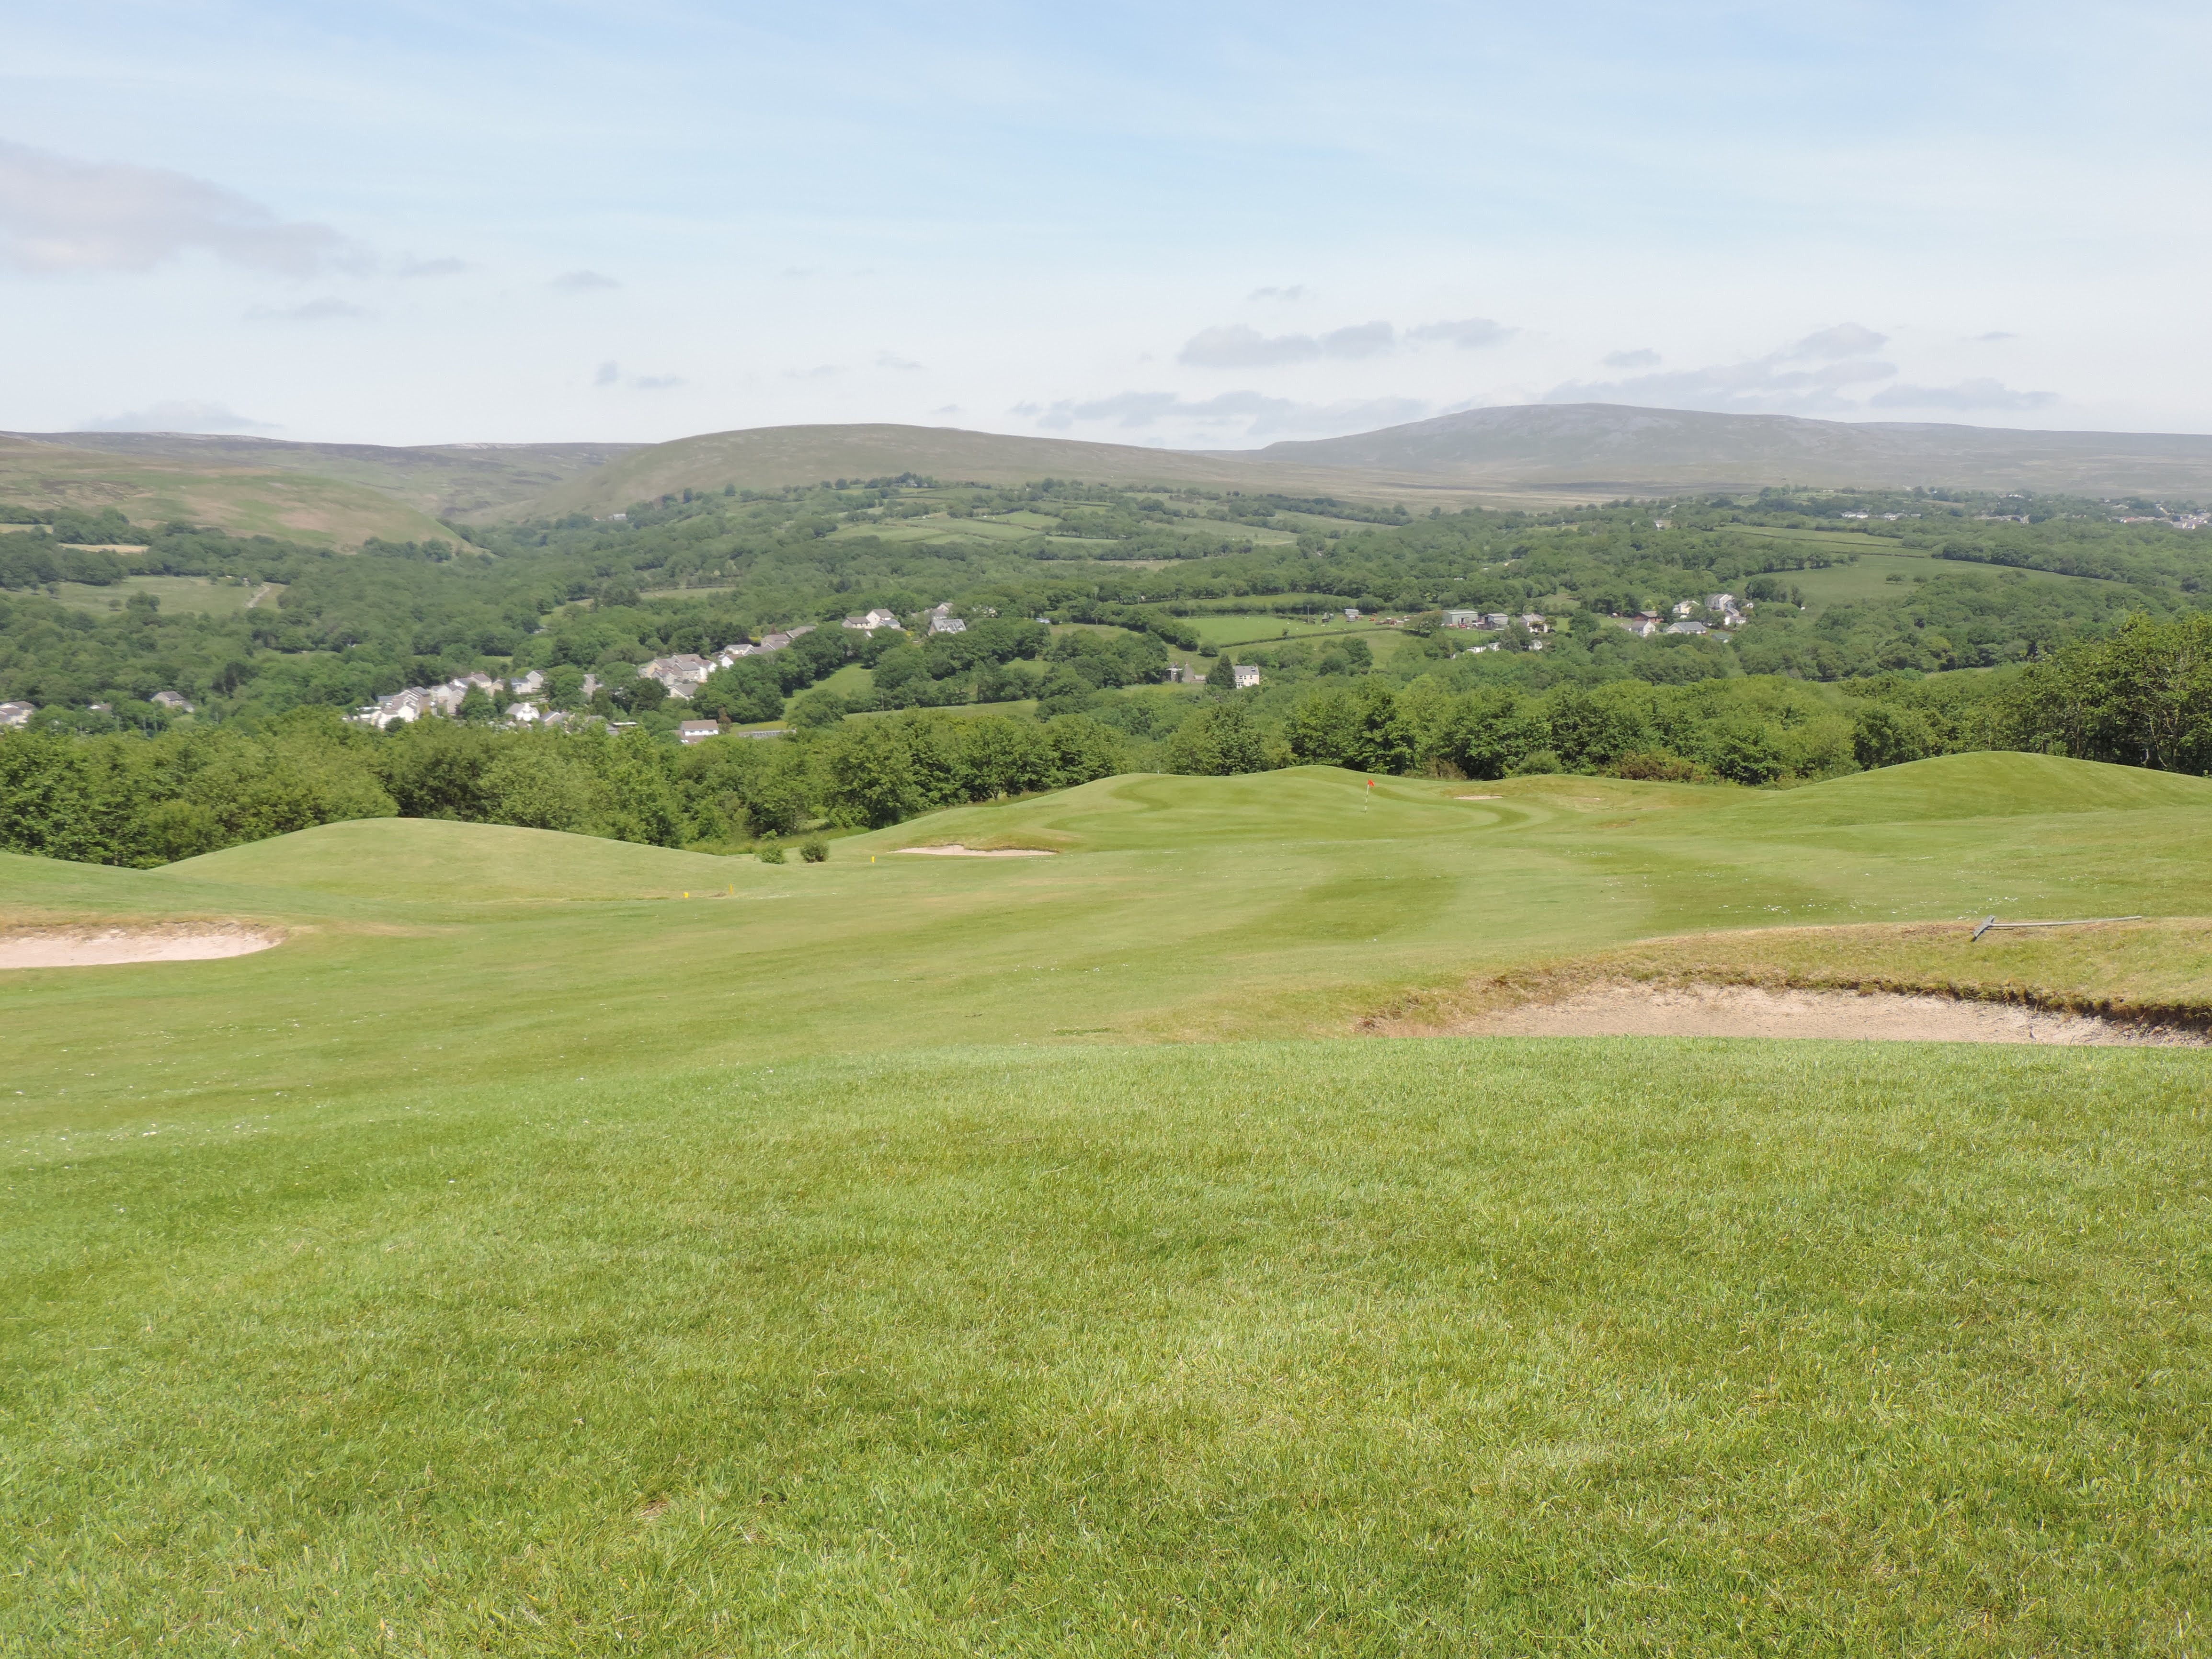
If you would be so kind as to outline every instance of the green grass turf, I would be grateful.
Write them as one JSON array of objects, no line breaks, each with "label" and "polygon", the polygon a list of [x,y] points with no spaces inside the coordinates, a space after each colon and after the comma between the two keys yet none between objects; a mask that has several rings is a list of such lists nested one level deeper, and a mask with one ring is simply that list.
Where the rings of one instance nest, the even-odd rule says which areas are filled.
[{"label": "green grass turf", "polygon": [[[228,961],[7,973],[0,1066],[6,1238],[0,1466],[15,1572],[0,1576],[0,1651],[702,1652],[2194,1652],[2206,1617],[2204,1274],[2212,1260],[2203,1053],[1650,1041],[1322,1042],[1390,999],[1493,970],[1710,929],[1978,915],[2212,915],[2211,783],[2029,757],[1979,755],[1777,794],[1552,777],[1488,786],[1360,779],[1318,769],[1235,780],[1128,777],[838,841],[830,865],[773,866],[517,830],[394,821],[333,826],[147,872],[0,859],[7,918],[243,916],[292,930],[282,948]],[[1050,860],[933,860],[891,849],[951,841],[1058,848]]]}]

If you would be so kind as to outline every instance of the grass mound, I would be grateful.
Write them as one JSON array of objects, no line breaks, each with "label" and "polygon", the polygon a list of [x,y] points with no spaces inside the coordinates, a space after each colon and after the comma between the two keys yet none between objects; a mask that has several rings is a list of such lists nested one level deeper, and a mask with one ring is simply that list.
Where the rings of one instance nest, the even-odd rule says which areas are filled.
[{"label": "grass mound", "polygon": [[167,866],[163,873],[198,881],[405,902],[669,897],[686,890],[719,890],[750,873],[752,866],[728,859],[544,830],[419,819],[374,819],[331,824],[230,848]]},{"label": "grass mound", "polygon": [[2045,756],[2003,751],[1947,756],[1856,775],[1757,799],[1770,822],[1833,825],[1998,817],[2044,814],[2186,809],[2212,813],[2212,781],[2179,775]]}]

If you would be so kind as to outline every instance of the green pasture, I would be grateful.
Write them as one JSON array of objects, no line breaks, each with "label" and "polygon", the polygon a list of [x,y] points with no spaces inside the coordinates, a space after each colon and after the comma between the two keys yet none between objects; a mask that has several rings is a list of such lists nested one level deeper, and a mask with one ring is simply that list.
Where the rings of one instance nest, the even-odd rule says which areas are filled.
[{"label": "green pasture", "polygon": [[131,576],[106,587],[64,581],[58,586],[60,602],[78,609],[102,611],[123,605],[133,593],[148,593],[156,599],[164,612],[186,612],[227,616],[241,614],[252,605],[271,605],[283,590],[282,585],[233,585],[204,578],[167,576]]},{"label": "green pasture", "polygon": [[1187,620],[1202,641],[1221,647],[1279,643],[1292,640],[1345,637],[1356,635],[1367,638],[1372,648],[1401,637],[1399,630],[1376,626],[1365,618],[1349,623],[1338,613],[1328,620],[1309,621],[1286,617],[1244,615],[1195,616]]},{"label": "green pasture", "polygon": [[[2032,757],[1952,757],[1782,793],[1550,777],[1469,785],[1304,769],[1234,779],[1125,777],[837,840],[829,864],[775,866],[487,825],[392,820],[333,825],[143,872],[0,857],[0,919],[261,921],[288,942],[233,960],[0,974],[5,1232],[0,1465],[13,1571],[0,1577],[0,1650],[368,1653],[2195,1653],[2208,1615],[2211,1060],[2197,1050],[2021,1050],[1818,1042],[1352,1038],[1364,1015],[1494,973],[1691,941],[1802,960],[1830,923],[1955,963],[1971,916],[2212,915],[2211,782]],[[2203,998],[2201,924],[2148,946],[2014,934],[1972,961],[2021,984],[2114,975]],[[1055,858],[963,860],[898,851],[947,843],[1053,849]]]}]

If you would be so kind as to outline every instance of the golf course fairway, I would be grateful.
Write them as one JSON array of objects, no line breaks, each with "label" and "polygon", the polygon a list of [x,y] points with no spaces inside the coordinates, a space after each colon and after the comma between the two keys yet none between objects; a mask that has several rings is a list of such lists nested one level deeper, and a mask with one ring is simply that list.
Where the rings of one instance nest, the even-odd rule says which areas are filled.
[{"label": "golf course fairway", "polygon": [[[0,856],[0,923],[23,929],[219,927],[283,936],[275,948],[212,960],[0,971],[6,1337],[0,1371],[0,1652],[384,1654],[2202,1653],[2212,1611],[2212,1188],[2207,1049],[1625,1038],[1385,1037],[1510,990],[1601,973],[1924,988],[2203,1024],[2212,988],[2212,781],[2030,756],[1978,753],[1773,793],[1553,775],[1479,785],[1301,769],[1231,778],[1126,776],[836,840],[825,865],[767,865],[524,830],[398,819],[340,823],[144,872]],[[2148,919],[2114,929],[1968,934],[1986,916]],[[951,844],[1054,857],[894,857]]]}]

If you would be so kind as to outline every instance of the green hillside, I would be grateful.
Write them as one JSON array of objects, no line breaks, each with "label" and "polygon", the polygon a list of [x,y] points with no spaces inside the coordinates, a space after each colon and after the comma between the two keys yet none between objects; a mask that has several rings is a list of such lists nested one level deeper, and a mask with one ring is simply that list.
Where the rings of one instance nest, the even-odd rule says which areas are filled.
[{"label": "green hillside", "polygon": [[311,473],[203,459],[103,453],[0,434],[0,501],[41,510],[114,508],[141,526],[175,520],[211,526],[240,537],[261,535],[316,544],[355,548],[373,537],[403,543],[450,535],[426,513],[365,483]]},{"label": "green hillside", "polygon": [[410,447],[289,441],[247,436],[162,433],[68,433],[11,435],[117,458],[192,467],[300,473],[366,487],[422,514],[440,520],[496,507],[543,491],[642,446],[605,442],[528,444],[468,443]]},{"label": "green hillside", "polygon": [[[2196,1477],[2212,1394],[2200,1268],[2208,1254],[2205,1051],[1594,1039],[1354,1038],[1519,974],[1795,974],[1858,962],[1901,981],[2212,1011],[2212,782],[2037,757],[1972,754],[1778,793],[1555,775],[1477,785],[1308,768],[1233,778],[1127,775],[836,840],[828,864],[775,866],[487,825],[397,819],[331,825],[143,872],[0,856],[0,921],[230,915],[281,922],[286,944],[230,960],[1,973],[7,1430],[0,1450],[17,1572],[0,1583],[0,1647],[33,1651],[788,1652],[1406,1653],[1692,1650],[2186,1653],[2204,1617],[2212,1507]],[[1988,915],[2151,915],[2148,931],[1965,937]],[[897,849],[953,843],[1054,848],[1049,859],[918,858]]]},{"label": "green hillside", "polygon": [[[638,450],[522,503],[477,516],[489,520],[582,512],[597,516],[684,489],[778,489],[842,478],[859,480],[913,474],[957,483],[1016,484],[1048,477],[1075,478],[1098,484],[1181,487],[1395,500],[1405,494],[1394,478],[1324,467],[1252,464],[1235,455],[1206,455],[1137,447],[884,423],[761,428],[694,436]],[[1447,500],[1431,491],[1422,500]]]}]

